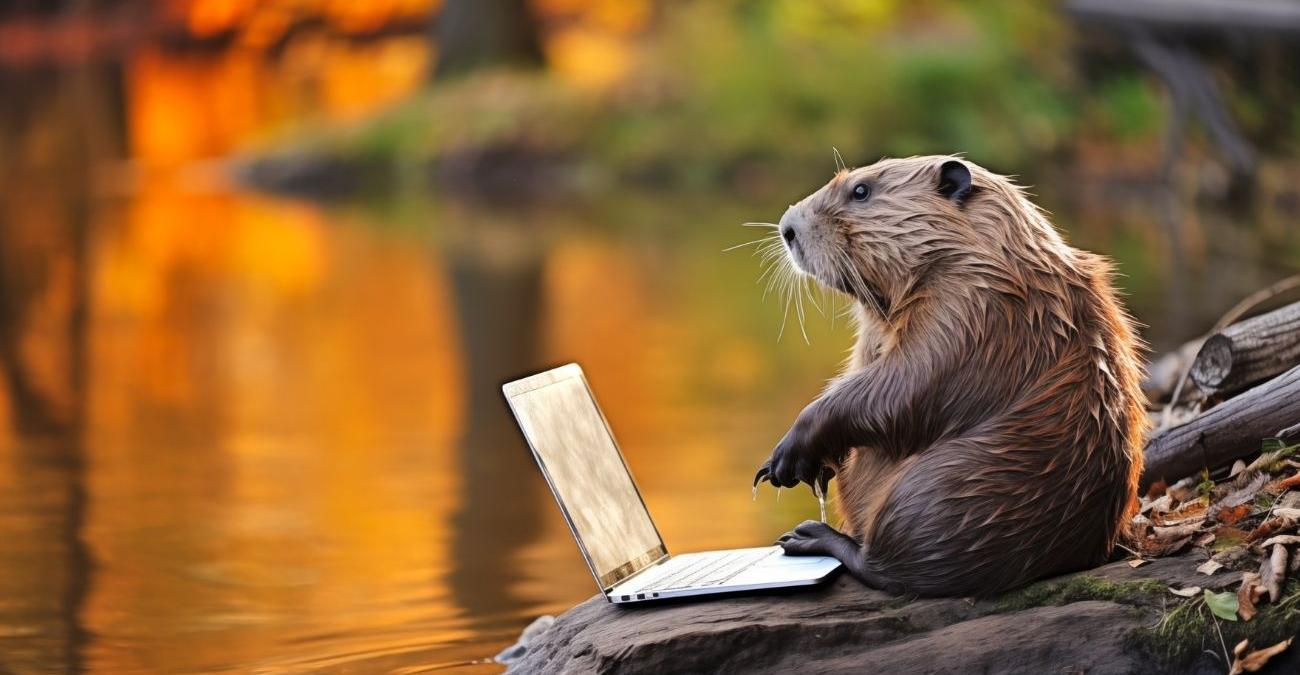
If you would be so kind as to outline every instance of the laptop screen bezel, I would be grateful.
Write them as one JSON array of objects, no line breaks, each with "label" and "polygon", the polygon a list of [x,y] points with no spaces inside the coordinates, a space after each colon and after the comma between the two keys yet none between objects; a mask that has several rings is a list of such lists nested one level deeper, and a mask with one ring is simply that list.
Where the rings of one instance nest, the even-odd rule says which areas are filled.
[{"label": "laptop screen bezel", "polygon": [[[515,420],[560,509],[566,523],[579,547],[584,559],[602,591],[606,594],[621,581],[667,557],[668,553],[662,537],[645,503],[644,499],[610,426],[580,366],[574,362],[532,376],[504,384],[502,390]],[[608,436],[658,541],[658,545],[626,561],[615,569],[603,574],[598,572],[585,543],[548,470],[544,460],[524,426],[519,423],[519,413],[514,404],[514,398],[570,379],[576,379],[580,381]]]}]

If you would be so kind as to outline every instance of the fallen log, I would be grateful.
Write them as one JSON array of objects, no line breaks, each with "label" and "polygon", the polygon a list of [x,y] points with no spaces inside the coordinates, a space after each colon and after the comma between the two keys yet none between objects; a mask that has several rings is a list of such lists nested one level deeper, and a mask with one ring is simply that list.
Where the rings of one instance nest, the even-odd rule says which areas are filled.
[{"label": "fallen log", "polygon": [[1159,431],[1148,440],[1144,448],[1145,466],[1139,489],[1144,492],[1154,481],[1163,480],[1170,483],[1196,473],[1201,469],[1228,465],[1233,461],[1258,451],[1262,440],[1300,422],[1300,365],[1275,378],[1246,391],[1218,405],[1182,424]]},{"label": "fallen log", "polygon": [[1208,396],[1226,397],[1300,364],[1300,301],[1227,327],[1206,339],[1192,364],[1190,375],[1193,382]]}]

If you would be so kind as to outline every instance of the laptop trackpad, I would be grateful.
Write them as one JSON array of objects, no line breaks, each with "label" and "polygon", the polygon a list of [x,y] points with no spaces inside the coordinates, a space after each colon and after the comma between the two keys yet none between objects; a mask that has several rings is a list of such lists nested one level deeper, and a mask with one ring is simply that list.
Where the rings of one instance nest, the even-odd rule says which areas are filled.
[{"label": "laptop trackpad", "polygon": [[840,562],[834,558],[822,556],[792,556],[780,553],[768,556],[733,579],[731,584],[744,585],[752,583],[772,584],[779,583],[815,582],[822,579],[841,566]]}]

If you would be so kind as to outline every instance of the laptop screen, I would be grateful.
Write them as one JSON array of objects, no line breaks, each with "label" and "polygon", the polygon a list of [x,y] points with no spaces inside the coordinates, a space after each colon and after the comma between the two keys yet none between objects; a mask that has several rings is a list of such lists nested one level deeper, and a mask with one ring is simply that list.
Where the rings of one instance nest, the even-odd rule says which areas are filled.
[{"label": "laptop screen", "polygon": [[592,395],[580,368],[574,363],[505,385],[503,391],[602,589],[606,589],[666,554],[666,550],[635,485],[609,428]]}]

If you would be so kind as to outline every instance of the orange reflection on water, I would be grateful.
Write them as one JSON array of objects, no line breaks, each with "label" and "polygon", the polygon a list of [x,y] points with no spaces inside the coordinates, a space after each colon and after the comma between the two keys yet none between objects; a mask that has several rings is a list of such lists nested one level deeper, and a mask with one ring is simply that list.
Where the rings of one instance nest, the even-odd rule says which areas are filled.
[{"label": "orange reflection on water", "polygon": [[248,669],[252,663],[278,667],[319,665],[313,641],[332,635],[332,658],[347,653],[346,641],[364,643],[370,657],[427,645],[430,631],[454,640],[458,632],[443,623],[456,614],[438,570],[447,568],[444,542],[458,487],[455,455],[444,451],[460,434],[459,370],[449,293],[435,259],[401,242],[377,240],[338,222],[324,223],[314,209],[215,195],[177,195],[144,192],[119,225],[104,232],[94,282],[88,459],[90,508],[83,533],[98,567],[81,619],[90,633],[111,637],[88,647],[87,665],[100,672]]}]

